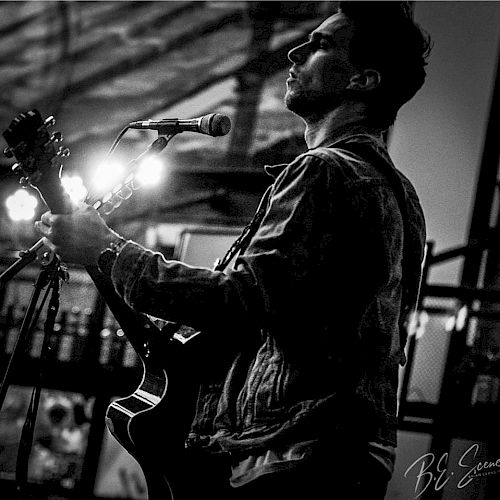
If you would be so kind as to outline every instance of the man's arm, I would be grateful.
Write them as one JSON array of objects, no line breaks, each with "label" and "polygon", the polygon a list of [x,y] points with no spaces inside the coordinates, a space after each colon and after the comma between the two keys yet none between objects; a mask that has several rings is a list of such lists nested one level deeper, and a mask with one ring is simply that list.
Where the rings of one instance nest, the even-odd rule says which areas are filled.
[{"label": "man's arm", "polygon": [[126,245],[113,266],[112,276],[117,289],[133,307],[170,320],[187,324],[202,330],[208,329],[228,332],[232,335],[245,335],[244,330],[249,330],[251,335],[259,335],[262,329],[275,330],[279,325],[282,330],[290,325],[290,339],[307,323],[311,326],[311,317],[321,310],[321,318],[325,318],[324,301],[324,289],[335,285],[323,271],[326,262],[335,258],[327,252],[332,244],[334,195],[332,191],[332,169],[321,160],[309,158],[299,160],[290,165],[278,176],[271,192],[263,220],[245,253],[236,260],[235,268],[223,273],[201,268],[194,268],[175,261],[166,261],[162,256],[131,243]]},{"label": "man's arm", "polygon": [[[328,250],[323,246],[332,244],[331,212],[333,205],[333,195],[331,191],[331,168],[321,160],[308,158],[299,160],[288,166],[276,180],[263,221],[245,254],[237,260],[236,268],[225,273],[192,267],[176,261],[165,260],[163,256],[130,242],[123,247],[113,266],[111,275],[117,292],[136,310],[201,329],[208,329],[235,333],[246,329],[257,335],[263,327],[272,327],[280,323],[295,326],[294,330],[318,309],[318,299],[323,293],[322,285],[326,283],[331,287],[328,276],[321,274],[325,262],[318,257]],[[85,264],[95,264],[100,252],[115,235],[91,209],[81,208],[77,212],[65,216],[44,215],[43,221],[36,226],[56,244],[57,250],[63,258]]]}]

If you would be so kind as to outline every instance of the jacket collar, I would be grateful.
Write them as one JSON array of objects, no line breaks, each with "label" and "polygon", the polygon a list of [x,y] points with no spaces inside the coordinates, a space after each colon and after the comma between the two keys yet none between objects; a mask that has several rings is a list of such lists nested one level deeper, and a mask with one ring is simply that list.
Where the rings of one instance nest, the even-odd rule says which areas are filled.
[{"label": "jacket collar", "polygon": [[[337,129],[331,134],[315,148],[308,149],[308,151],[314,150],[318,147],[331,147],[350,137],[358,136],[360,135],[369,136],[376,140],[376,142],[383,143],[383,130],[375,128],[363,123],[348,124],[340,129]],[[282,163],[284,164],[269,165],[265,165],[264,169],[267,174],[276,179],[289,163]]]},{"label": "jacket collar", "polygon": [[[317,147],[331,147],[340,142],[352,136],[365,135],[371,136],[378,141],[383,142],[383,130],[376,128],[365,123],[361,123],[357,123],[349,124],[344,127],[337,129],[327,136]],[[317,148],[309,148],[311,150]]]}]

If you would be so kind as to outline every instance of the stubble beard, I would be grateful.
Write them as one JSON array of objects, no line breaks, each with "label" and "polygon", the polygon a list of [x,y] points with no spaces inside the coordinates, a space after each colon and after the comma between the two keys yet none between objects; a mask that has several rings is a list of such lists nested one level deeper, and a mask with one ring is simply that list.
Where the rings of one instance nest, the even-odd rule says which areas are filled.
[{"label": "stubble beard", "polygon": [[302,91],[299,93],[294,94],[290,92],[286,92],[284,100],[285,102],[285,106],[292,112],[306,121],[312,120],[316,120],[327,114],[337,106],[336,100],[333,96],[312,92]]}]

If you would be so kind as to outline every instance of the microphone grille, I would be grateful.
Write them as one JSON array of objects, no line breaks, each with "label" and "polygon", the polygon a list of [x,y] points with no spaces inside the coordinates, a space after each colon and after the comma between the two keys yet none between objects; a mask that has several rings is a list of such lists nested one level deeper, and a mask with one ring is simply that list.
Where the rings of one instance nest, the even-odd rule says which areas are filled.
[{"label": "microphone grille", "polygon": [[223,136],[227,134],[231,129],[231,122],[228,116],[216,113],[202,116],[200,127],[201,132],[207,134],[211,136]]}]

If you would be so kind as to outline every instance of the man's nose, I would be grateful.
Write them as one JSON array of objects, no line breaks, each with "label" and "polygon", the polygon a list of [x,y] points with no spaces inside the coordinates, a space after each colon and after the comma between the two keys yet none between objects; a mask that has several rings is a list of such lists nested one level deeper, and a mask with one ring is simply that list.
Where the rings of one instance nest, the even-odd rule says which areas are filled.
[{"label": "man's nose", "polygon": [[293,63],[298,64],[302,64],[307,58],[308,51],[307,46],[308,46],[308,42],[306,42],[290,50],[288,54],[288,59]]}]

